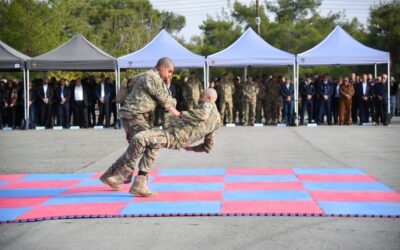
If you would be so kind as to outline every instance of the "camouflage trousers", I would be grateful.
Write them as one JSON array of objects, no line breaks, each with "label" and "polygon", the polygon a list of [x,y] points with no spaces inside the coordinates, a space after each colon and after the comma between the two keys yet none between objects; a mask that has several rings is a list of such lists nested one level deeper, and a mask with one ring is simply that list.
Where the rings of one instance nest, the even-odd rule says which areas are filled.
[{"label": "camouflage trousers", "polygon": [[[121,122],[124,129],[126,133],[126,139],[130,145],[135,135],[143,131],[150,131],[151,127],[149,124],[148,116],[144,115],[137,115],[139,116],[134,116],[130,119],[121,118]],[[135,168],[136,162],[126,161],[126,157],[121,156],[113,165],[114,169],[118,168],[123,166],[124,164],[133,169]],[[158,149],[149,148],[144,151],[145,159],[152,162],[154,161],[158,153]],[[128,148],[129,150],[129,145]]]},{"label": "camouflage trousers", "polygon": [[264,105],[264,109],[265,115],[266,124],[275,124],[280,121],[279,115],[280,117],[280,110],[281,108],[278,102],[274,101],[270,100],[272,101],[266,101]]},{"label": "camouflage trousers", "polygon": [[[127,149],[123,155],[116,161],[122,164],[132,164],[134,167],[139,159],[140,159],[138,166],[139,170],[145,172],[149,172],[153,165],[158,154],[160,148],[164,148],[179,149],[180,147],[174,135],[162,130],[146,130],[135,135],[131,141]],[[150,150],[153,154],[147,154]]]},{"label": "camouflage trousers", "polygon": [[247,124],[253,125],[255,121],[256,107],[256,101],[247,101],[247,100],[243,102],[243,125],[249,125]]},{"label": "camouflage trousers", "polygon": [[262,123],[263,113],[262,115],[263,111],[263,104],[262,100],[258,100],[257,98],[256,107],[256,123]]},{"label": "camouflage trousers", "polygon": [[227,123],[232,123],[233,121],[233,101],[231,100],[225,100],[221,99],[220,102],[220,109],[221,121],[224,122],[225,120],[225,114],[226,112]]}]

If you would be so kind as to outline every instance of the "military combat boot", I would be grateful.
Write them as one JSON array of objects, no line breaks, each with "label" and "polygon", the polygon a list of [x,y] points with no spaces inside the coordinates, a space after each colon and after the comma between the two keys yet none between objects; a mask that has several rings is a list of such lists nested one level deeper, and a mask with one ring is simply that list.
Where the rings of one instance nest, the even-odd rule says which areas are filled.
[{"label": "military combat boot", "polygon": [[137,176],[136,176],[134,181],[129,191],[130,193],[135,195],[137,196],[148,197],[155,196],[158,194],[154,192],[153,192],[149,189],[147,185],[147,181],[148,177],[143,175],[139,175]]},{"label": "military combat boot", "polygon": [[134,170],[126,165],[121,166],[123,167],[116,168],[112,165],[100,178],[100,180],[105,184],[111,187],[112,189],[117,191],[121,189],[120,185],[122,184],[126,184],[131,183],[132,179],[133,171]]}]

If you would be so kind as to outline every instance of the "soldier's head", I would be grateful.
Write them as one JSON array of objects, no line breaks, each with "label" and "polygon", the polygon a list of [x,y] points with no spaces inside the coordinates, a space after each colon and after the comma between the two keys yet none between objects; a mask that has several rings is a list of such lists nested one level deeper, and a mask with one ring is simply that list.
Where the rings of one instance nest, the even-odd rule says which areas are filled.
[{"label": "soldier's head", "polygon": [[247,75],[247,82],[252,82],[253,81],[253,77],[251,75]]},{"label": "soldier's head", "polygon": [[170,79],[172,75],[174,70],[174,66],[173,62],[170,58],[166,57],[164,57],[159,59],[155,67],[159,74],[162,79],[166,82]]},{"label": "soldier's head", "polygon": [[200,101],[202,102],[206,102],[215,103],[215,100],[216,102],[218,96],[216,90],[212,88],[209,88],[203,91],[202,92],[200,96]]},{"label": "soldier's head", "polygon": [[227,73],[226,72],[223,76],[223,80],[228,80],[229,78],[229,74]]},{"label": "soldier's head", "polygon": [[195,79],[196,77],[196,72],[192,71],[190,74],[190,79]]}]

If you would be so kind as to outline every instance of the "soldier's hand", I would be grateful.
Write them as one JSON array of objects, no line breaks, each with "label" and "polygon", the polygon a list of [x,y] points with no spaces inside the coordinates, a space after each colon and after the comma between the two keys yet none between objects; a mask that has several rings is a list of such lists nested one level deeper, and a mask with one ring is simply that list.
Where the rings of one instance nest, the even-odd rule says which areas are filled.
[{"label": "soldier's hand", "polygon": [[182,116],[181,115],[181,111],[180,113],[178,110],[175,109],[177,108],[171,107],[168,109],[166,110],[175,116],[178,117]]}]

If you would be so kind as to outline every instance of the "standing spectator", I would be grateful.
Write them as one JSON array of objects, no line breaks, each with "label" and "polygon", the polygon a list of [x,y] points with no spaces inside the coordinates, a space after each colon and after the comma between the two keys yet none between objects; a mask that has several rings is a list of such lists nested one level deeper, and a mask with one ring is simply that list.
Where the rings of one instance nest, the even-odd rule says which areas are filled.
[{"label": "standing spectator", "polygon": [[47,77],[47,76],[43,78],[42,86],[39,87],[37,94],[38,94],[39,102],[39,124],[40,126],[44,126],[47,128],[52,128],[52,117],[51,119],[52,103],[54,94],[51,86],[49,86],[49,81]]},{"label": "standing spectator", "polygon": [[358,91],[359,89],[358,84],[359,86],[359,80],[355,73],[352,73],[350,82],[353,86],[355,92],[352,98],[352,120],[353,124],[357,124],[358,123],[359,109],[359,95]]},{"label": "standing spectator", "polygon": [[183,86],[183,97],[185,101],[186,105],[186,109],[189,110],[196,108],[197,108],[199,99],[200,99],[200,93],[202,92],[203,88],[202,83],[201,81],[197,79],[195,72],[194,71],[190,73],[190,76]]},{"label": "standing spectator", "polygon": [[7,84],[6,95],[5,103],[6,113],[7,120],[6,121],[7,126],[12,128],[15,129],[16,127],[17,107],[18,92],[18,88],[15,85],[10,79]]},{"label": "standing spectator", "polygon": [[243,86],[242,90],[243,102],[243,125],[247,126],[248,125],[254,125],[257,100],[258,96],[257,95],[259,90],[259,86],[255,83],[253,81],[252,77],[248,74],[247,79],[247,80]]},{"label": "standing spectator", "polygon": [[368,102],[369,106],[369,110],[371,118],[373,123],[375,123],[375,112],[374,95],[373,91],[375,83],[376,85],[376,80],[371,73],[369,73],[367,78],[367,82],[371,90],[371,97]]},{"label": "standing spectator", "polygon": [[81,80],[80,78],[76,78],[75,85],[72,91],[72,97],[74,109],[74,125],[86,128],[88,127],[88,118],[87,111],[88,101],[87,92],[86,88],[82,85]]},{"label": "standing spectator", "polygon": [[378,77],[378,80],[372,89],[373,89],[374,96],[373,103],[374,101],[375,117],[375,124],[378,125],[381,123],[384,125],[388,125],[387,108],[388,95],[387,91],[388,87],[387,79],[387,75],[383,75],[382,77]]},{"label": "standing spectator", "polygon": [[294,105],[293,106],[294,88],[292,82],[291,84],[291,80],[289,77],[285,77],[285,83],[286,84],[282,85],[281,92],[283,99],[284,105],[283,118],[286,125],[291,125],[292,123],[292,117]]},{"label": "standing spectator", "polygon": [[5,86],[5,82],[2,80],[0,80],[0,129],[3,129],[3,118],[4,114],[5,100],[6,95]]},{"label": "standing spectator", "polygon": [[[256,83],[258,87],[258,93],[256,99],[257,99],[256,106],[256,123],[262,123],[263,117],[263,111],[264,107],[263,102],[265,95],[265,86],[263,81],[261,77],[257,77],[256,82]],[[264,116],[265,118],[265,113]]]},{"label": "standing spectator", "polygon": [[315,75],[314,78],[314,84],[316,91],[316,93],[313,99],[313,120],[317,123],[319,123],[319,117],[320,107],[321,97],[319,91],[320,86],[323,79],[323,77],[321,76]]},{"label": "standing spectator", "polygon": [[183,95],[182,81],[177,78],[179,77],[175,76],[171,78],[171,85],[174,86],[175,90],[175,98],[177,102],[177,108],[180,112],[181,111],[185,109],[185,105]]},{"label": "standing spectator", "polygon": [[300,92],[302,100],[301,114],[300,117],[300,125],[304,125],[304,119],[305,111],[307,110],[308,119],[308,123],[312,123],[313,117],[313,98],[315,94],[316,91],[314,86],[309,75],[306,75],[306,79],[300,84]]},{"label": "standing spectator", "polygon": [[394,80],[396,79],[392,78],[390,82],[390,118],[394,117],[396,114],[397,103],[397,99],[399,83]]},{"label": "standing spectator", "polygon": [[340,87],[343,83],[343,78],[341,77],[339,77],[337,81],[333,86],[332,106],[332,108],[331,108],[334,124],[336,125],[338,124],[339,116],[339,105],[340,91]]},{"label": "standing spectator", "polygon": [[324,122],[324,117],[326,114],[327,118],[328,125],[332,125],[332,122],[330,114],[331,112],[331,99],[333,92],[333,88],[328,76],[329,75],[324,75],[324,80],[320,83],[318,91],[320,98],[319,113],[318,124],[323,124]]},{"label": "standing spectator", "polygon": [[100,83],[96,86],[96,96],[98,101],[99,113],[98,121],[97,125],[104,125],[104,118],[106,119],[105,126],[106,128],[110,126],[110,102],[111,90],[110,79],[108,76],[106,79],[104,74],[102,74]]},{"label": "standing spectator", "polygon": [[22,81],[18,80],[19,79],[14,79],[14,84],[17,89],[18,94],[17,103],[17,108],[16,114],[17,112],[16,119],[16,126],[21,125],[22,129],[25,123],[24,117],[25,115],[25,100],[24,95],[25,97],[24,91],[24,87]]},{"label": "standing spectator", "polygon": [[339,111],[339,119],[340,125],[350,125],[351,123],[352,100],[352,98],[354,94],[354,88],[347,77],[344,78],[344,83],[340,86],[340,90]]},{"label": "standing spectator", "polygon": [[235,91],[235,87],[233,83],[229,78],[229,77],[228,73],[225,73],[222,80],[217,86],[219,94],[221,120],[225,123],[225,115],[226,113],[227,123],[232,123],[233,121],[232,113],[233,111],[233,95]]},{"label": "standing spectator", "polygon": [[58,126],[62,126],[65,128],[69,128],[70,124],[70,100],[71,94],[70,89],[66,86],[65,79],[62,78],[59,83],[59,87],[57,88],[55,98],[57,105],[57,122]]},{"label": "standing spectator", "polygon": [[233,99],[233,121],[236,122],[238,116],[238,118],[239,124],[243,124],[243,94],[242,92],[243,88],[240,77],[238,76],[236,77],[235,77],[233,81],[235,86],[235,91]]},{"label": "standing spectator", "polygon": [[87,90],[88,104],[88,108],[87,106],[88,112],[88,126],[93,127],[96,123],[96,84],[97,86],[96,81],[93,75],[92,75],[85,79],[84,84]]},{"label": "standing spectator", "polygon": [[358,95],[359,107],[359,119],[360,117],[359,125],[361,125],[364,123],[368,123],[369,121],[369,109],[370,105],[369,105],[371,97],[371,90],[367,80],[368,80],[367,75],[363,74],[361,81],[362,82],[358,85],[358,89],[356,92],[359,96]]},{"label": "standing spectator", "polygon": [[36,104],[36,92],[34,88],[33,89],[33,85],[32,81],[29,81],[28,91],[29,95],[29,127],[30,129],[34,129],[36,126],[36,108],[35,110]]},{"label": "standing spectator", "polygon": [[[117,110],[116,93],[116,84],[114,80],[111,84],[111,88],[110,103],[110,111],[113,117],[113,126],[116,126],[117,120]],[[110,116],[111,118],[111,115]]]}]

